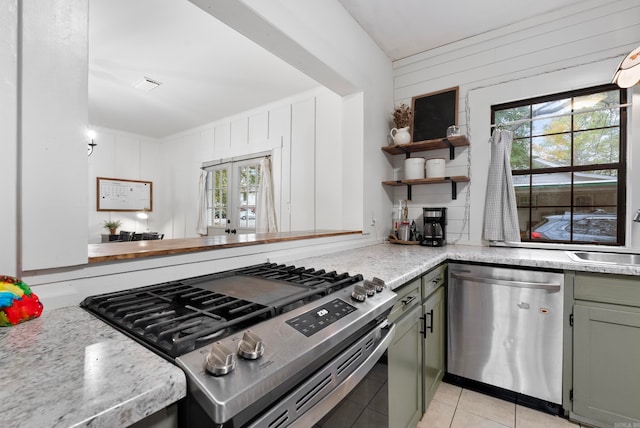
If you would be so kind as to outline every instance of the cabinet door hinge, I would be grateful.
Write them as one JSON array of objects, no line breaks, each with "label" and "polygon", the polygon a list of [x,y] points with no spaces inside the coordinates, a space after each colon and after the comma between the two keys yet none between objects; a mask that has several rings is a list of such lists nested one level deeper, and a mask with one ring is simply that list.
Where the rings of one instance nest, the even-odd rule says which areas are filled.
[{"label": "cabinet door hinge", "polygon": [[570,314],[569,319],[569,323],[572,328],[574,325],[574,315],[572,314]]},{"label": "cabinet door hinge", "polygon": [[569,392],[569,397],[570,401],[573,401],[574,397],[574,392],[572,388]]}]

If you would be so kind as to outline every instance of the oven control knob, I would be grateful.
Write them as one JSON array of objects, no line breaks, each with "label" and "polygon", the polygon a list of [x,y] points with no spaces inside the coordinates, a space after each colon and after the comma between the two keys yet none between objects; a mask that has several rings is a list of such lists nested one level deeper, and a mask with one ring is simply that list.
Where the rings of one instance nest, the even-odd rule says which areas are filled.
[{"label": "oven control knob", "polygon": [[263,355],[265,347],[261,338],[256,334],[249,330],[244,333],[242,340],[238,343],[238,353],[242,358],[250,360],[254,360],[259,358]]},{"label": "oven control knob", "polygon": [[215,342],[212,346],[210,351],[206,358],[206,370],[213,375],[218,376],[226,375],[234,369],[236,365],[236,358],[235,354],[219,342]]},{"label": "oven control knob", "polygon": [[365,280],[364,282],[364,286],[367,296],[370,297],[374,296],[376,293],[376,285],[372,282],[368,280]]},{"label": "oven control knob", "polygon": [[376,277],[374,277],[371,282],[374,283],[376,288],[376,292],[382,292],[386,286],[385,282],[381,279]]},{"label": "oven control knob", "polygon": [[351,295],[353,299],[358,301],[363,302],[366,300],[367,295],[367,291],[364,287],[364,286],[357,284],[359,285],[355,285]]}]

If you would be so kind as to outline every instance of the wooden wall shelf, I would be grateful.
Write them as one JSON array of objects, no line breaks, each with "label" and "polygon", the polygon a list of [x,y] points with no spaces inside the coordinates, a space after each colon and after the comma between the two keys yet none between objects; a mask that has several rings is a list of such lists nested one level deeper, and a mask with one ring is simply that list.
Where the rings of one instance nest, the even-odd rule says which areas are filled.
[{"label": "wooden wall shelf", "polygon": [[405,154],[408,158],[410,153],[432,150],[449,148],[450,152],[450,158],[451,160],[455,158],[455,147],[460,147],[469,146],[469,141],[465,135],[458,136],[455,136],[419,142],[396,145],[382,147],[382,150],[393,155]]},{"label": "wooden wall shelf", "polygon": [[468,182],[470,181],[469,177],[463,176],[450,176],[452,177],[435,178],[431,178],[408,180],[403,180],[383,181],[382,184],[392,186],[408,186],[408,199],[411,199],[411,186],[416,185],[441,184],[444,183],[451,182],[452,190],[452,199],[457,199],[457,183]]}]

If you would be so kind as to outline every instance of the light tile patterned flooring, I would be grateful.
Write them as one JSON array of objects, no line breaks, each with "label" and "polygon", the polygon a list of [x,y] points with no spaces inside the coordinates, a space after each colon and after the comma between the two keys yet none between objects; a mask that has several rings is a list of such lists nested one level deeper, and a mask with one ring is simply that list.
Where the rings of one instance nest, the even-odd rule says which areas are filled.
[{"label": "light tile patterned flooring", "polygon": [[[567,420],[499,399],[446,383],[441,383],[422,420],[418,423],[417,428],[506,428],[580,428],[580,425],[572,423]],[[399,428],[397,427],[388,427],[388,405],[393,405],[393,396],[389,402],[387,383],[387,365],[378,363],[362,382],[342,401],[343,402],[313,428]]]},{"label": "light tile patterned flooring", "polygon": [[418,423],[417,428],[439,428],[443,427],[458,428],[472,427],[477,428],[503,428],[507,427],[516,428],[580,428],[580,426],[565,419],[473,391],[446,383],[441,383],[422,420]]}]

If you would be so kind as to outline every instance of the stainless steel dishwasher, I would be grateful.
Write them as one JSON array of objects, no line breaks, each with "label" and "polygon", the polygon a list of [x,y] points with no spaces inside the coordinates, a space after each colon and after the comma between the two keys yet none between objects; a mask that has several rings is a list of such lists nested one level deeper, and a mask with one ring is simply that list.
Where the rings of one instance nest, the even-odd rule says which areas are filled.
[{"label": "stainless steel dishwasher", "polygon": [[456,376],[494,386],[558,405],[562,405],[562,366],[563,298],[564,278],[563,273],[454,263],[450,263],[448,289],[448,360],[447,372]]}]

